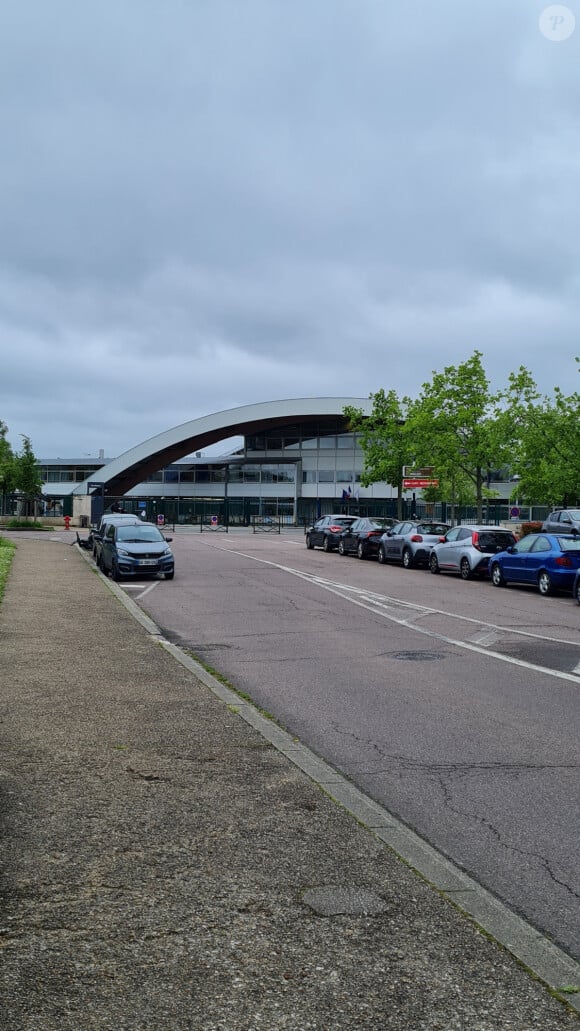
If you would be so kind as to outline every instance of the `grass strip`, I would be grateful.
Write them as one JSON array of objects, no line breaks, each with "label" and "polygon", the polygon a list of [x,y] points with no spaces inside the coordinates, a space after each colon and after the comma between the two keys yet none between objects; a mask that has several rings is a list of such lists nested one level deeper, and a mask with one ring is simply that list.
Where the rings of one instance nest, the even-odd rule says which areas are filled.
[{"label": "grass strip", "polygon": [[3,596],[6,582],[11,565],[15,550],[15,544],[0,536],[0,602]]}]

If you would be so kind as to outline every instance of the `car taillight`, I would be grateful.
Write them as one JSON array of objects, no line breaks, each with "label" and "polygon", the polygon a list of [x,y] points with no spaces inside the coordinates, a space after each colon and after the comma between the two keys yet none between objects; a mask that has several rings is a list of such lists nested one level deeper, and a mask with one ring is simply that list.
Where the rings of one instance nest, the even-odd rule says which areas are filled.
[{"label": "car taillight", "polygon": [[560,567],[573,568],[573,564],[571,558],[567,555],[563,555],[555,558],[555,564]]},{"label": "car taillight", "polygon": [[413,542],[418,543],[423,541],[423,537],[419,534],[416,534],[411,536],[410,541]]},{"label": "car taillight", "polygon": [[481,551],[481,547],[479,541],[479,533],[475,530],[472,535],[472,544],[475,549]]},{"label": "car taillight", "polygon": [[341,532],[346,528],[342,526],[336,526],[332,525],[328,528],[330,533],[337,533]]}]

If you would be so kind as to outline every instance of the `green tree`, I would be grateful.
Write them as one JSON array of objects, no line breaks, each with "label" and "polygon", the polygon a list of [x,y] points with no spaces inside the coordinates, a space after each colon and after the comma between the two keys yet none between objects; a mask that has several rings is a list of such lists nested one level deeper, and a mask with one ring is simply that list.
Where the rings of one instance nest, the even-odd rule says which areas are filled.
[{"label": "green tree", "polygon": [[488,470],[502,466],[509,454],[504,423],[499,417],[500,394],[492,393],[483,365],[481,352],[475,351],[472,356],[457,366],[448,366],[441,372],[433,372],[432,379],[424,384],[419,398],[410,405],[406,430],[413,441],[418,465],[434,467],[434,476],[447,488],[451,488],[450,503],[465,502],[469,492],[473,503],[477,506],[477,519],[482,520],[484,498],[490,493],[486,488]]},{"label": "green tree", "polygon": [[0,485],[1,505],[0,512],[4,515],[6,506],[6,496],[14,490],[15,470],[14,456],[12,448],[7,438],[8,428],[4,422],[0,419]]},{"label": "green tree", "polygon": [[371,415],[367,417],[361,410],[349,405],[343,410],[349,422],[349,430],[356,431],[359,436],[359,442],[364,455],[364,469],[361,475],[361,484],[366,487],[376,482],[384,482],[397,489],[398,517],[402,519],[403,466],[412,460],[412,453],[406,427],[408,399],[400,399],[395,391],[391,390],[387,393],[381,389],[368,395],[373,404]]},{"label": "green tree", "polygon": [[502,395],[504,406],[501,418],[505,421],[505,433],[511,437],[512,457],[509,470],[518,476],[517,497],[526,503],[536,503],[570,505],[580,502],[580,395],[577,391],[567,396],[556,386],[551,397],[540,393],[529,371],[522,365],[518,371],[510,375],[508,388]]},{"label": "green tree", "polygon": [[23,442],[21,451],[14,458],[14,482],[15,488],[22,494],[28,516],[36,501],[42,494],[42,482],[38,463],[33,451],[30,440],[26,435],[21,435]]}]

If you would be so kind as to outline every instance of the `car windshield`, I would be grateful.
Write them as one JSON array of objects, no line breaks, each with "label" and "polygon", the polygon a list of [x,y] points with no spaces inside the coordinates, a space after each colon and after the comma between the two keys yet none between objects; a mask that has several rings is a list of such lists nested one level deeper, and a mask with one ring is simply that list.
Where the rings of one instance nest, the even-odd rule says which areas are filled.
[{"label": "car windshield", "polygon": [[568,538],[558,537],[558,542],[560,547],[562,551],[569,552],[580,552],[580,537]]},{"label": "car windshield", "polygon": [[117,529],[117,540],[126,542],[137,543],[164,542],[164,537],[156,527],[148,527],[137,524],[136,525],[120,526]]}]

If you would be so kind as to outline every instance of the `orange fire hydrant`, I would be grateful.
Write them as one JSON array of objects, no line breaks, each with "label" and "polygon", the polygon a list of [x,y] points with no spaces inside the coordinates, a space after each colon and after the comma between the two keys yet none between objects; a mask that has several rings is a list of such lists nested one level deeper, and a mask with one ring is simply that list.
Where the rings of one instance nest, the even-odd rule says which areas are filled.
[{"label": "orange fire hydrant", "polygon": [[64,516],[64,520],[65,528],[66,531],[70,530],[71,517],[69,516]]}]

